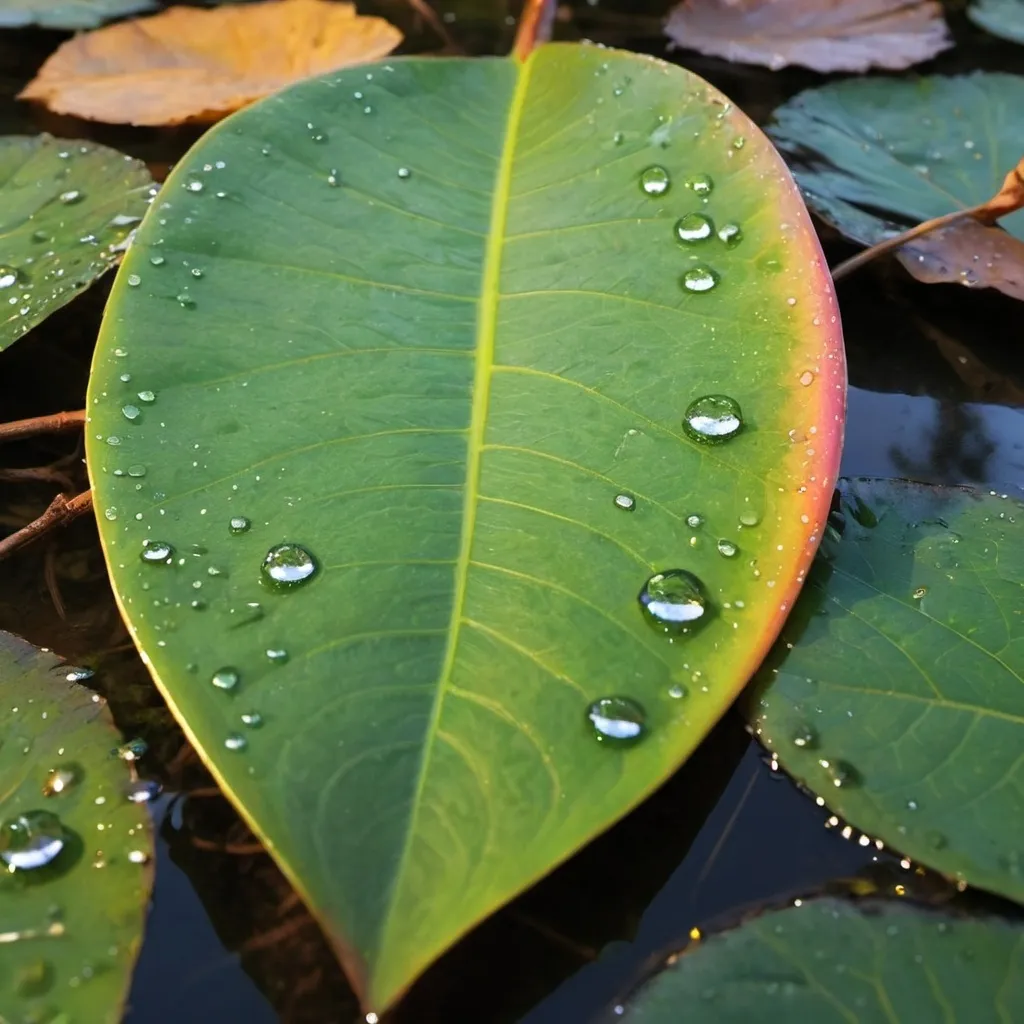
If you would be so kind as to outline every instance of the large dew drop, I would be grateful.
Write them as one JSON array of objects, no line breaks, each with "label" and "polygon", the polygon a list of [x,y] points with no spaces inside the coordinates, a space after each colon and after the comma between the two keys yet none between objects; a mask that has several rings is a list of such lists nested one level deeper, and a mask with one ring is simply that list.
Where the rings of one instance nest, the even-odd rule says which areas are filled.
[{"label": "large dew drop", "polygon": [[682,425],[687,435],[699,442],[707,444],[721,443],[736,436],[743,427],[742,411],[738,403],[727,395],[706,395],[695,400],[688,406],[683,419]]},{"label": "large dew drop", "polygon": [[690,633],[704,621],[708,610],[708,604],[701,581],[690,572],[680,569],[672,569],[652,576],[646,581],[637,598],[647,623],[657,632],[670,636],[680,636]]},{"label": "large dew drop", "polygon": [[657,165],[646,168],[640,175],[640,187],[645,194],[652,196],[661,196],[668,192],[671,182],[669,172],[662,167]]},{"label": "large dew drop", "polygon": [[31,870],[47,866],[57,858],[65,846],[65,833],[59,818],[51,812],[35,810],[10,817],[0,823],[0,858],[7,866],[10,871]]},{"label": "large dew drop", "polygon": [[719,279],[718,274],[711,268],[703,264],[695,264],[683,273],[680,279],[680,283],[683,289],[695,293],[701,293],[711,291],[717,286]]},{"label": "large dew drop", "polygon": [[711,219],[699,213],[691,213],[684,216],[677,221],[675,227],[675,232],[678,242],[689,245],[699,243],[710,239],[715,231]]},{"label": "large dew drop", "polygon": [[171,564],[175,552],[173,546],[167,542],[146,540],[140,557],[145,562],[152,564]]},{"label": "large dew drop", "polygon": [[78,783],[82,776],[82,769],[77,764],[65,764],[51,769],[42,787],[42,792],[44,796],[50,797],[66,793]]},{"label": "large dew drop", "polygon": [[598,741],[614,746],[628,746],[641,739],[645,731],[646,715],[642,706],[631,698],[616,696],[597,699],[587,708],[587,718]]},{"label": "large dew drop", "polygon": [[263,582],[274,589],[291,589],[307,582],[317,573],[318,565],[312,554],[301,545],[286,543],[270,549],[265,557],[261,566]]}]

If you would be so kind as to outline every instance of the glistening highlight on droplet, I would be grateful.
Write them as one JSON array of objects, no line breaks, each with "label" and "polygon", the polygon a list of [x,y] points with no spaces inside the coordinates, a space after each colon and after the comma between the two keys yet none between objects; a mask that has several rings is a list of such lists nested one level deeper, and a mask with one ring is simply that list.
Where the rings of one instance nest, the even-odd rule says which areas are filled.
[{"label": "glistening highlight on droplet", "polygon": [[706,444],[717,444],[735,437],[743,427],[743,415],[738,402],[729,396],[721,395],[705,395],[694,400],[686,409],[682,423],[683,429],[691,439]]},{"label": "glistening highlight on droplet", "polygon": [[646,730],[646,714],[642,706],[631,698],[619,696],[609,696],[594,701],[587,709],[586,716],[595,737],[600,742],[613,746],[628,746],[640,741]]},{"label": "glistening highlight on droplet", "polygon": [[656,632],[672,637],[685,635],[693,631],[705,621],[709,607],[702,583],[694,574],[682,569],[673,569],[651,576],[644,584],[638,596],[639,605],[646,621]]},{"label": "glistening highlight on droplet", "polygon": [[667,170],[661,166],[653,165],[642,171],[639,179],[641,189],[647,196],[661,196],[668,192],[671,184],[671,179]]},{"label": "glistening highlight on droplet", "polygon": [[288,590],[307,583],[318,572],[318,564],[313,555],[305,548],[295,543],[284,543],[270,549],[261,564],[261,577],[264,584],[276,590]]},{"label": "glistening highlight on droplet", "polygon": [[7,818],[0,825],[0,858],[11,872],[32,870],[44,867],[55,861],[65,847],[66,838],[63,826],[58,816],[52,812],[37,810],[30,810]]},{"label": "glistening highlight on droplet", "polygon": [[680,243],[688,245],[696,244],[710,239],[714,233],[714,225],[710,218],[698,213],[689,213],[679,219],[675,225],[675,236]]}]

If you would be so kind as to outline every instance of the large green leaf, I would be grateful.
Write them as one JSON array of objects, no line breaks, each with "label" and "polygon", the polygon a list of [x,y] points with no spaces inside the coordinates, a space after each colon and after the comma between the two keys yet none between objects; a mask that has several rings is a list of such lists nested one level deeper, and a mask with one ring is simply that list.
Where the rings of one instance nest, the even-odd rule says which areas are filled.
[{"label": "large green leaf", "polygon": [[156,6],[155,0],[0,0],[0,28],[18,28],[33,25],[54,29],[74,30],[95,28],[105,21],[148,10]]},{"label": "large green leaf", "polygon": [[813,568],[804,592],[762,672],[763,691],[753,712],[759,732],[786,769],[823,797],[844,819],[909,856],[966,881],[1024,901],[1024,820],[1018,812],[1024,787],[1024,545],[1021,540],[1023,505],[1006,497],[903,483],[860,481],[844,485],[845,528],[841,542]]},{"label": "large green leaf", "polygon": [[[759,131],[701,79],[655,61],[586,46],[542,47],[524,66],[510,59],[392,61],[304,83],[233,117],[204,137],[166,183],[115,283],[91,378],[88,458],[111,575],[124,612],[170,703],[214,771],[327,926],[368,1006],[385,1006],[459,934],[623,814],[687,757],[753,671],[785,616],[814,550],[835,479],[845,384],[836,308],[816,240],[789,175]],[[673,568],[697,574],[710,604],[703,628],[673,642],[646,623],[636,596],[650,575]],[[642,703],[650,735],[627,751],[596,741],[585,715],[591,701],[616,694]],[[741,403],[746,425],[733,440],[703,445],[682,431],[683,412],[696,397],[723,392]],[[260,582],[263,558],[280,543],[304,544],[320,565],[306,586],[284,594]],[[674,224],[684,214],[711,218],[727,238],[677,245]],[[639,178],[662,164],[672,184],[659,192]],[[240,716],[254,709],[265,724],[247,730]],[[628,491],[634,512],[613,501]]]},{"label": "large green leaf", "polygon": [[977,24],[994,34],[1018,43],[1024,43],[1024,0],[977,0],[968,9],[968,15]]},{"label": "large green leaf", "polygon": [[968,919],[916,909],[893,902],[858,904],[826,898],[782,911],[761,914],[737,929],[702,940],[639,990],[624,1009],[623,1021],[651,1024],[678,1024],[695,1020],[717,1024],[759,1024],[771,1020],[796,1024],[923,1024],[962,1021],[978,1024],[1008,1024],[1024,1014],[1024,929],[1000,918]]},{"label": "large green leaf", "polygon": [[143,163],[97,144],[42,136],[0,136],[0,232],[3,242],[0,252],[0,351],[73,298],[116,263],[131,230],[139,223],[156,189]]},{"label": "large green leaf", "polygon": [[[1015,167],[1024,150],[1024,77],[997,73],[978,73],[960,77],[930,77],[912,80],[878,78],[847,80],[803,92],[776,111],[769,133],[786,156],[812,208],[846,234],[866,244],[874,244],[890,234],[893,222],[903,227],[987,201],[998,192],[1007,173]],[[1017,237],[1024,238],[1023,210],[1003,219],[1000,224]]]},{"label": "large green leaf", "polygon": [[0,632],[0,1003],[0,1019],[6,1023],[76,1021],[105,1024],[119,1021],[141,939],[151,882],[152,836],[148,813],[126,795],[133,780],[132,768],[114,754],[121,740],[100,697],[71,681],[78,674],[50,653],[40,651],[12,635]]}]

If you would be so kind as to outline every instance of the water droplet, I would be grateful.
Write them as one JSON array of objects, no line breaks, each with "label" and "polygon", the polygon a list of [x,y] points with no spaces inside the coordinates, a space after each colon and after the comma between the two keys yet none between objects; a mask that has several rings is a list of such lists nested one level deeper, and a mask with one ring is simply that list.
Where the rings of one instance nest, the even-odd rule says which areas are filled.
[{"label": "water droplet", "polygon": [[118,511],[116,507],[110,506],[112,507],[107,507],[104,511],[105,518],[111,521],[116,521],[118,515]]},{"label": "water droplet", "polygon": [[718,229],[717,234],[718,238],[730,248],[737,246],[742,242],[743,236],[740,226],[734,223],[728,223],[723,225]]},{"label": "water droplet", "polygon": [[231,533],[237,535],[246,533],[251,527],[251,521],[247,518],[243,516],[238,516],[230,518],[229,527]]},{"label": "water droplet", "polygon": [[684,272],[680,279],[681,286],[688,291],[696,293],[703,293],[714,289],[718,284],[719,276],[713,269],[703,264],[696,264]]},{"label": "water droplet", "polygon": [[128,274],[127,282],[130,287],[138,287],[141,283],[141,277],[136,274]]},{"label": "water droplet", "polygon": [[18,270],[8,265],[4,265],[0,264],[0,289],[5,289],[15,285],[18,281]]},{"label": "water droplet", "polygon": [[126,798],[133,803],[147,803],[159,796],[162,791],[162,785],[156,780],[140,780],[129,783],[125,791]]},{"label": "water droplet", "polygon": [[685,635],[702,622],[708,610],[708,604],[700,580],[690,572],[680,569],[674,569],[650,576],[637,597],[647,622],[658,632],[672,636]]},{"label": "water droplet", "polygon": [[141,478],[145,476],[147,471],[145,466],[141,464],[134,464],[128,468],[127,472],[130,478]]},{"label": "water droplet", "polygon": [[287,650],[283,648],[268,648],[265,652],[267,659],[276,664],[283,664],[287,662],[289,658],[289,654]]},{"label": "water droplet", "polygon": [[688,692],[685,686],[677,683],[671,686],[668,691],[668,695],[672,698],[677,700],[686,697]]},{"label": "water droplet", "polygon": [[685,244],[694,244],[708,240],[714,234],[714,227],[710,218],[698,213],[690,213],[677,220],[675,227],[675,233],[678,240]]},{"label": "water droplet", "polygon": [[906,802],[906,806],[907,810],[914,811],[918,810],[920,805],[915,799],[908,799]]},{"label": "water droplet", "polygon": [[729,558],[735,557],[738,553],[738,547],[734,542],[723,538],[718,540],[717,545],[718,552],[723,556]]},{"label": "water droplet", "polygon": [[948,844],[948,838],[942,833],[936,830],[930,830],[925,833],[925,839],[931,849],[937,851],[945,848]]},{"label": "water droplet", "polygon": [[139,417],[140,413],[140,409],[134,405],[128,404],[123,407],[121,411],[124,418],[130,421],[133,421]]},{"label": "water droplet", "polygon": [[927,587],[922,586],[915,589],[912,593],[912,598],[915,600],[921,600],[927,593]]},{"label": "water droplet", "polygon": [[139,760],[148,750],[148,745],[144,739],[136,738],[126,742],[114,750],[113,753],[122,760],[128,762],[133,762]]},{"label": "water droplet", "polygon": [[[18,996],[25,998],[37,998],[44,995],[52,988],[55,978],[54,966],[47,961],[40,959],[20,967],[17,971],[15,979],[15,990]],[[34,1022],[43,1019],[33,1015],[28,1017],[22,1017],[24,1021]],[[60,1018],[48,1018],[55,1021]]]},{"label": "water droplet", "polygon": [[231,667],[225,667],[216,671],[211,678],[211,683],[219,689],[229,691],[236,688],[240,680],[240,676],[237,670]]},{"label": "water droplet", "polygon": [[713,179],[708,174],[697,174],[687,179],[686,186],[699,196],[706,197],[713,191],[714,185]]},{"label": "water droplet", "polygon": [[84,193],[78,190],[70,190],[60,194],[59,199],[60,202],[65,205],[72,205],[81,201],[84,197]]},{"label": "water droplet", "polygon": [[43,796],[50,797],[64,793],[81,781],[82,775],[82,769],[76,764],[64,764],[51,769],[42,787]]},{"label": "water droplet", "polygon": [[734,399],[724,395],[706,395],[695,400],[687,407],[682,424],[685,431],[692,439],[704,443],[716,444],[731,439],[739,433],[743,425],[742,413],[739,405]]},{"label": "water droplet", "polygon": [[38,869],[52,863],[63,850],[65,843],[65,833],[59,818],[53,812],[34,810],[7,818],[0,825],[0,858],[8,867],[10,871]]},{"label": "water droplet", "polygon": [[860,776],[854,767],[847,762],[836,759],[821,759],[818,764],[826,770],[835,788],[852,787],[860,785]]},{"label": "water droplet", "polygon": [[137,396],[139,400],[147,404],[155,402],[156,397],[155,392],[148,390],[145,390],[138,392]]},{"label": "water droplet", "polygon": [[703,525],[704,521],[703,517],[698,514],[691,514],[687,516],[686,521],[687,525],[692,529],[698,529]]},{"label": "water droplet", "polygon": [[153,266],[162,266],[165,262],[165,257],[158,255],[150,256],[149,261]]},{"label": "water droplet", "polygon": [[148,852],[141,850],[131,850],[128,854],[128,860],[132,863],[141,865],[148,863],[150,858]]},{"label": "water droplet", "polygon": [[644,735],[646,715],[641,705],[627,697],[612,696],[596,700],[587,709],[587,717],[598,740],[614,746],[626,746],[638,741]]},{"label": "water droplet", "polygon": [[263,724],[263,718],[259,711],[251,710],[241,714],[240,718],[243,724],[250,728],[260,728]]},{"label": "water droplet", "polygon": [[803,749],[813,749],[817,746],[818,738],[816,733],[807,723],[802,723],[795,727],[790,737],[792,744],[797,747]]},{"label": "water droplet", "polygon": [[757,526],[761,521],[761,517],[760,513],[753,509],[746,509],[738,515],[738,520],[740,525],[748,528]]},{"label": "water droplet", "polygon": [[191,309],[195,308],[196,302],[187,292],[182,292],[176,296],[176,300],[182,308]]},{"label": "water droplet", "polygon": [[239,752],[243,751],[247,748],[248,742],[245,737],[238,733],[231,733],[224,739],[224,747],[231,751]]},{"label": "water droplet", "polygon": [[614,499],[614,503],[617,508],[628,511],[634,511],[636,507],[636,500],[631,494],[625,493],[620,493],[615,495]]},{"label": "water droplet", "polygon": [[261,571],[264,582],[275,589],[288,589],[305,583],[314,576],[318,568],[317,563],[311,553],[298,544],[285,543],[277,546],[268,551],[261,566]]},{"label": "water droplet", "polygon": [[195,193],[201,192],[203,190],[204,186],[202,182],[197,180],[193,180],[184,184],[184,188],[189,191]]},{"label": "water droplet", "polygon": [[94,677],[95,673],[93,669],[83,666],[71,666],[66,670],[65,677],[66,680],[73,683],[84,682]]},{"label": "water droplet", "polygon": [[155,564],[171,564],[175,551],[172,545],[163,541],[144,540],[140,558],[145,562]]},{"label": "water droplet", "polygon": [[658,196],[665,194],[670,189],[671,181],[668,171],[662,167],[656,165],[646,168],[641,174],[639,180],[642,191],[647,195]]},{"label": "water droplet", "polygon": [[806,387],[811,385],[815,378],[814,372],[810,370],[806,370],[799,376],[799,382],[802,386]]},{"label": "water droplet", "polygon": [[397,176],[401,179],[405,180],[411,176],[411,170],[405,167],[400,167],[397,172]]}]

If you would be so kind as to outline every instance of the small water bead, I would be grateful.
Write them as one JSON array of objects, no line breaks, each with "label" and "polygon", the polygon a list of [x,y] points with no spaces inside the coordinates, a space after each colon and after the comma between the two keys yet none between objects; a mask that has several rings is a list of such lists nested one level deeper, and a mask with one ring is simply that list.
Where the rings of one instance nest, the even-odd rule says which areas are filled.
[{"label": "small water bead", "polygon": [[680,284],[685,290],[696,293],[703,293],[713,290],[719,282],[719,277],[716,271],[704,264],[695,264],[683,273],[680,279]]},{"label": "small water bead", "polygon": [[708,604],[701,581],[690,572],[680,569],[673,569],[651,576],[645,583],[638,596],[638,601],[645,619],[656,632],[671,636],[686,635],[703,622],[708,610]]},{"label": "small water bead", "polygon": [[275,664],[283,664],[287,662],[289,658],[289,654],[287,650],[283,648],[269,648],[264,652],[268,660]]},{"label": "small water bead", "polygon": [[232,534],[237,535],[246,533],[251,527],[251,521],[247,518],[243,516],[237,516],[231,518],[229,522],[229,529]]},{"label": "small water bead", "polygon": [[401,179],[406,180],[411,176],[411,170],[405,167],[400,167],[397,172],[397,176]]},{"label": "small water bead", "polygon": [[260,728],[263,724],[263,718],[260,712],[252,710],[241,714],[240,718],[243,724],[250,728]]},{"label": "small water bead", "polygon": [[814,371],[806,370],[799,376],[799,382],[802,386],[806,387],[811,385],[815,378]]},{"label": "small water bead", "polygon": [[128,404],[123,407],[121,411],[124,418],[130,421],[136,420],[140,414],[140,409],[134,405]]},{"label": "small water bead", "polygon": [[72,666],[67,669],[65,673],[65,679],[69,682],[77,683],[87,681],[95,676],[95,672],[93,669],[83,666]]},{"label": "small water bead", "polygon": [[150,390],[144,390],[137,393],[137,396],[139,400],[147,404],[155,401],[156,397],[155,393]]},{"label": "small water bead", "polygon": [[759,513],[752,509],[747,509],[739,514],[738,519],[741,526],[751,528],[757,526],[761,521],[761,517]]},{"label": "small water bead", "polygon": [[655,196],[661,196],[668,192],[671,184],[671,179],[667,170],[660,166],[655,165],[647,168],[640,174],[639,180],[641,189],[646,195]]},{"label": "small water bead", "polygon": [[802,749],[813,749],[817,746],[818,738],[814,730],[806,724],[802,723],[794,729],[790,738],[793,745]]},{"label": "small water bead", "polygon": [[306,583],[316,574],[318,566],[312,554],[301,545],[286,543],[270,549],[262,562],[261,571],[264,582],[276,589],[289,589]]},{"label": "small water bead", "polygon": [[143,561],[152,564],[171,564],[175,553],[174,547],[169,543],[162,541],[144,540],[143,549],[140,556]]},{"label": "small water bead", "polygon": [[227,691],[230,691],[236,688],[240,680],[240,674],[235,668],[229,667],[225,667],[216,671],[211,678],[211,682],[216,688]]},{"label": "small water bead", "polygon": [[698,213],[690,213],[679,219],[675,225],[675,234],[678,241],[684,244],[696,244],[710,239],[714,233],[714,225],[710,218]]},{"label": "small water bead", "polygon": [[122,440],[121,436],[115,435],[109,435],[106,439],[106,443],[111,446],[117,446],[121,444]]},{"label": "small water bead", "polygon": [[948,838],[942,833],[936,830],[930,830],[925,833],[925,839],[931,849],[937,851],[945,848],[948,844]]},{"label": "small water bead", "polygon": [[740,226],[734,223],[728,223],[721,226],[716,233],[718,237],[727,247],[732,248],[740,244],[744,238]]},{"label": "small water bead", "polygon": [[156,267],[161,266],[165,263],[165,258],[159,255],[150,256],[149,261],[152,265]]},{"label": "small water bead", "polygon": [[852,787],[860,784],[860,776],[854,767],[845,761],[833,759],[821,759],[818,763],[828,774],[835,788]]},{"label": "small water bead", "polygon": [[156,780],[140,780],[129,783],[125,790],[125,795],[128,801],[138,804],[147,803],[159,796],[162,791],[162,785]]},{"label": "small water bead", "polygon": [[327,179],[327,183],[332,187],[338,187],[340,179],[340,172],[336,169],[331,169],[328,174]]},{"label": "small water bead", "polygon": [[42,787],[42,794],[47,797],[55,796],[66,792],[80,782],[83,774],[81,767],[75,764],[64,764],[51,769]]},{"label": "small water bead", "polygon": [[244,736],[238,733],[231,733],[224,739],[224,747],[229,750],[235,752],[242,752],[248,747],[248,741]]},{"label": "small water bead", "polygon": [[693,401],[686,410],[682,424],[685,432],[694,440],[707,444],[717,444],[735,437],[743,427],[742,411],[737,401],[726,395],[705,395]]},{"label": "small water bead", "polygon": [[189,191],[195,193],[201,192],[203,190],[204,186],[202,182],[197,180],[193,180],[184,184],[184,188]]},{"label": "small water bead", "polygon": [[136,738],[126,742],[120,746],[114,749],[112,753],[122,760],[128,762],[133,762],[142,758],[148,750],[148,745],[144,739]]},{"label": "small water bead", "polygon": [[698,514],[691,514],[687,516],[686,521],[687,525],[692,529],[698,529],[703,525],[704,521],[703,517]]},{"label": "small water bead", "polygon": [[194,309],[196,304],[195,301],[191,296],[184,292],[182,292],[176,296],[176,300],[181,307],[187,309]]},{"label": "small water bead", "polygon": [[615,495],[614,500],[614,505],[620,509],[631,512],[635,510],[636,506],[636,501],[634,497],[627,493],[620,493]]},{"label": "small water bead", "polygon": [[586,716],[598,741],[613,746],[627,747],[641,739],[645,731],[646,715],[642,706],[631,698],[618,696],[611,696],[596,700],[587,709]]},{"label": "small water bead", "polygon": [[699,196],[706,197],[710,195],[714,187],[713,179],[708,174],[697,174],[687,179],[686,186]]},{"label": "small water bead", "polygon": [[79,190],[70,190],[59,194],[59,201],[65,205],[72,205],[81,201],[86,196]]},{"label": "small water bead", "polygon": [[673,684],[668,691],[668,695],[675,700],[681,699],[687,696],[688,692],[685,686],[681,684]]},{"label": "small water bead", "polygon": [[134,464],[128,467],[127,473],[129,477],[136,478],[141,478],[145,476],[147,471],[145,466],[141,464]]},{"label": "small water bead", "polygon": [[0,289],[5,289],[15,285],[18,281],[18,272],[16,268],[6,265],[0,265]]},{"label": "small water bead", "polygon": [[65,845],[65,835],[63,827],[57,815],[47,811],[31,810],[5,819],[0,825],[0,858],[7,866],[10,871],[33,870],[49,865],[58,857]]},{"label": "small water bead", "polygon": [[723,538],[718,540],[716,547],[718,552],[724,557],[729,558],[735,557],[738,553],[738,547],[734,542]]},{"label": "small water bead", "polygon": [[136,274],[130,274],[127,279],[127,282],[130,287],[138,287],[141,283],[141,277]]},{"label": "small water bead", "polygon": [[116,521],[118,514],[117,507],[111,506],[104,509],[104,516],[109,521]]},{"label": "small water bead", "polygon": [[140,850],[130,850],[127,856],[129,861],[134,864],[143,865],[149,862],[150,856],[146,851]]}]

